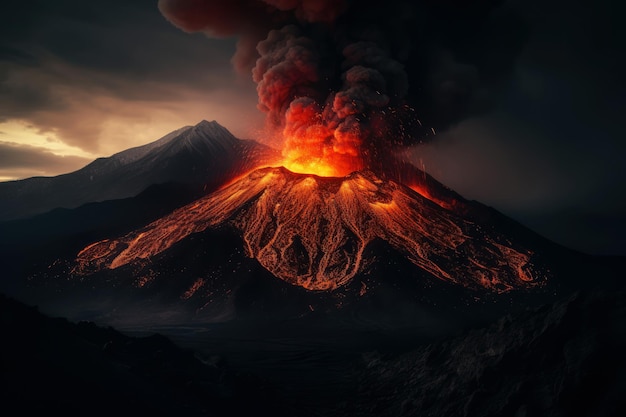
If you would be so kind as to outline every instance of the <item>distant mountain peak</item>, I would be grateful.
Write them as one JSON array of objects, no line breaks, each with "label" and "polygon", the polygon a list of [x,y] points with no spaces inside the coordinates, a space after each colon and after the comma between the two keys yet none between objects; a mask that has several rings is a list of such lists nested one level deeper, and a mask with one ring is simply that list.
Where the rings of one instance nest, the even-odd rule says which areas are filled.
[{"label": "distant mountain peak", "polygon": [[[159,156],[155,155],[165,163],[174,155],[179,155],[181,152],[187,154],[191,158],[208,158],[214,160],[212,165],[223,166],[225,161],[231,161],[234,165],[238,165],[247,158],[247,151],[243,151],[243,147],[250,146],[260,149],[267,150],[267,147],[256,142],[251,144],[241,140],[236,137],[226,128],[215,121],[202,120],[194,126],[183,132],[164,147],[159,150]],[[248,168],[254,168],[254,166]]]},{"label": "distant mountain peak", "polygon": [[185,132],[192,128],[192,126],[185,126],[175,130],[157,140],[144,145],[131,148],[121,151],[108,158],[99,158],[96,160],[107,160],[107,159],[116,161],[122,164],[128,164],[138,160],[153,150],[166,145],[174,139],[180,136]]},{"label": "distant mountain peak", "polygon": [[211,121],[203,120],[192,127],[193,131],[197,133],[202,133],[227,137],[233,140],[237,140],[237,138],[225,127],[220,124],[215,120]]},{"label": "distant mountain peak", "polygon": [[215,120],[207,121],[205,118],[198,123],[194,126],[198,128],[203,127],[218,127],[222,129],[227,129],[224,127]]},{"label": "distant mountain peak", "polygon": [[227,129],[215,121],[202,120],[194,126],[186,126],[176,130],[153,142],[119,152],[107,158],[99,158],[79,170],[55,177],[33,178],[7,183],[0,183],[0,221],[21,218],[43,213],[56,208],[74,208],[86,203],[136,196],[151,185],[169,183],[214,187],[238,173],[250,170],[274,157],[275,150],[251,140],[239,140]]}]

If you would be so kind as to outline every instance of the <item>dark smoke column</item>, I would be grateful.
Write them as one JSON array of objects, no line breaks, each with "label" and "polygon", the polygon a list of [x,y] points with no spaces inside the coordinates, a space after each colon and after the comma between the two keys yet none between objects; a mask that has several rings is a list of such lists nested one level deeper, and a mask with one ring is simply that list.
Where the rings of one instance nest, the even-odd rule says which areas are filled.
[{"label": "dark smoke column", "polygon": [[[203,32],[211,36],[239,38],[233,64],[240,71],[250,71],[257,86],[259,109],[266,113],[268,126],[284,139],[283,153],[285,165],[292,170],[318,173],[322,175],[345,175],[354,170],[365,168],[383,169],[399,146],[415,143],[426,137],[417,116],[423,111],[435,123],[445,124],[463,115],[471,106],[473,93],[477,88],[478,67],[471,63],[459,63],[455,58],[456,39],[466,46],[473,39],[491,33],[477,33],[475,24],[489,22],[489,12],[496,1],[423,1],[251,0],[159,0],[159,9],[168,20],[188,32]],[[439,116],[441,108],[451,114],[450,120]],[[463,33],[464,26],[475,31]]]}]

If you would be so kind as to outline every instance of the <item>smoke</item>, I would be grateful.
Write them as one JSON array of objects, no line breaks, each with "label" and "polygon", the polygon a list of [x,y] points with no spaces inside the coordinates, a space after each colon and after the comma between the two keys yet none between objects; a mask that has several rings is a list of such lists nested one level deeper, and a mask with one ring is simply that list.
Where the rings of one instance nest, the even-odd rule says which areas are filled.
[{"label": "smoke", "polygon": [[164,17],[176,26],[189,33],[202,32],[213,37],[238,37],[237,49],[232,61],[237,70],[245,72],[253,66],[258,56],[256,49],[258,42],[265,38],[269,30],[282,27],[289,22],[297,21],[304,22],[333,22],[346,8],[348,3],[344,0],[158,0],[158,7]]},{"label": "smoke", "polygon": [[374,166],[400,146],[429,140],[436,130],[445,128],[475,113],[487,109],[494,94],[505,83],[524,40],[519,21],[495,0],[454,1],[414,0],[359,1],[310,0],[159,0],[159,9],[168,20],[187,32],[203,32],[210,36],[239,38],[233,63],[239,71],[250,71],[257,86],[259,109],[267,113],[267,124],[285,137],[284,154],[293,160],[332,160],[332,164],[343,163],[349,168]]},{"label": "smoke", "polygon": [[298,20],[310,22],[333,22],[340,14],[346,10],[347,4],[347,0],[262,0],[266,3],[275,7],[280,10],[287,11],[293,11]]},{"label": "smoke", "polygon": [[257,50],[260,55],[252,72],[253,79],[257,84],[257,90],[259,98],[259,108],[263,111],[267,112],[271,122],[275,124],[280,124],[285,112],[288,108],[291,101],[299,97],[314,97],[316,93],[315,85],[319,80],[319,56],[314,43],[310,38],[301,35],[297,27],[291,25],[279,30],[271,30],[266,39],[258,43]]}]

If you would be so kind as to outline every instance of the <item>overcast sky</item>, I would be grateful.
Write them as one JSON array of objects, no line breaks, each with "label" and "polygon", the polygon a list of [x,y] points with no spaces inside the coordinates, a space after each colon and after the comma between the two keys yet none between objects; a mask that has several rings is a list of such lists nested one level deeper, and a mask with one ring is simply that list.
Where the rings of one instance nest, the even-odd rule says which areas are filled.
[{"label": "overcast sky", "polygon": [[256,94],[251,79],[235,75],[231,68],[230,57],[234,50],[235,40],[213,40],[199,34],[191,35],[184,33],[165,20],[153,0],[92,2],[73,0],[13,2],[0,13],[0,177],[5,179],[41,175],[53,175],[75,169],[98,156],[107,156],[118,151],[155,140],[173,130],[205,119],[215,119],[239,136],[251,136],[263,118],[256,109]]},{"label": "overcast sky", "polygon": [[[234,72],[230,60],[235,50],[235,39],[212,39],[202,34],[188,34],[174,27],[159,12],[156,0],[89,2],[74,0],[32,0],[3,5],[0,15],[0,180],[59,174],[77,169],[95,158],[155,140],[175,129],[204,120],[216,120],[238,136],[263,140],[263,115],[256,109],[257,97],[251,78]],[[624,7],[616,1],[508,0],[505,6],[519,15],[525,25],[524,43],[509,84],[488,112],[471,116],[438,133],[436,139],[410,150],[415,162],[445,184],[467,197],[491,205],[543,234],[569,246],[596,253],[626,253],[626,140],[626,82],[626,27],[623,23]]]},{"label": "overcast sky", "polygon": [[464,195],[492,205],[544,234],[570,246],[594,253],[626,253],[626,124],[623,119],[626,114],[626,25],[622,24],[625,10],[622,2],[603,0],[593,2],[556,0],[546,1],[520,1],[509,1],[528,24],[529,32],[525,46],[517,61],[513,82],[496,107],[489,113],[465,120],[442,134],[427,146],[415,150],[416,158],[422,158],[429,172],[452,188],[460,191]]}]

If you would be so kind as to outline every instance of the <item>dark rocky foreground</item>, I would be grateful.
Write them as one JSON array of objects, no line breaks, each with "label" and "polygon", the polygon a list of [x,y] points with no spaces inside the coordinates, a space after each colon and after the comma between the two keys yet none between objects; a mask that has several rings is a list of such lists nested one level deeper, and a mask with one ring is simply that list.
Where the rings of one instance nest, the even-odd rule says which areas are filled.
[{"label": "dark rocky foreground", "polygon": [[275,393],[264,381],[251,375],[237,374],[231,371],[216,357],[208,357],[201,361],[190,351],[181,349],[166,337],[156,334],[145,337],[129,337],[111,328],[99,327],[90,322],[72,323],[60,318],[50,318],[42,314],[34,307],[29,307],[4,296],[0,296],[0,322],[2,326],[0,397],[4,416],[7,410],[15,410],[16,415],[110,416],[116,415],[167,416],[199,416],[248,415],[258,409],[272,409],[278,416],[283,414]]},{"label": "dark rocky foreground", "polygon": [[490,327],[472,331],[460,337],[421,347],[400,357],[386,359],[372,356],[367,370],[361,373],[359,395],[336,415],[399,416],[614,416],[626,416],[626,358],[626,298],[624,292],[614,293],[576,294],[562,301],[513,317],[504,317]]},{"label": "dark rocky foreground", "polygon": [[[164,336],[130,337],[110,328],[99,327],[89,322],[71,323],[64,319],[50,318],[10,298],[0,297],[0,306],[3,334],[0,355],[2,359],[2,403],[5,410],[15,407],[22,414],[58,412],[64,415],[101,415],[122,414],[194,416],[198,415],[401,416],[626,416],[626,400],[622,395],[626,388],[626,293],[597,291],[572,295],[557,302],[502,318],[490,326],[417,345],[373,348],[371,344],[354,342],[349,349],[332,348],[333,340],[327,340],[317,356],[313,345],[305,348],[311,353],[304,358],[287,351],[267,352],[268,344],[247,341],[249,349],[235,341],[220,342],[229,349],[220,349],[218,341],[203,341],[202,356],[177,346]],[[328,366],[335,367],[325,375],[337,375],[338,381],[311,386],[312,375]],[[278,375],[291,370],[289,378]],[[221,355],[210,356],[212,349]]]}]

